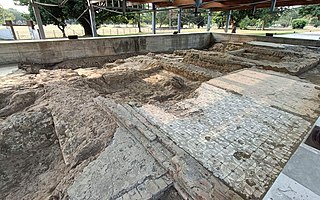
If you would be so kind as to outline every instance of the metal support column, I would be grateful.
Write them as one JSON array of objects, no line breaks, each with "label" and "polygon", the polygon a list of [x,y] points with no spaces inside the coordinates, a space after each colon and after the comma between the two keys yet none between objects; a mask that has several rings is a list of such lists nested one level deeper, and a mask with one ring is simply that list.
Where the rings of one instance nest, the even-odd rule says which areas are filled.
[{"label": "metal support column", "polygon": [[138,29],[139,33],[143,32],[141,30],[141,17],[139,12],[138,15]]},{"label": "metal support column", "polygon": [[122,10],[124,16],[126,13],[127,1],[128,0],[123,0],[122,3]]},{"label": "metal support column", "polygon": [[153,9],[152,16],[152,33],[155,34],[156,34],[156,8],[154,3],[152,3],[152,11]]},{"label": "metal support column", "polygon": [[177,25],[178,33],[182,32],[181,31],[181,20],[182,10],[183,9],[179,8],[178,13],[178,20]]},{"label": "metal support column", "polygon": [[45,39],[45,37],[46,39],[44,30],[43,26],[43,23],[41,17],[40,11],[39,9],[39,5],[34,2],[36,1],[32,0],[32,6],[36,20],[39,30],[39,33],[40,39]]},{"label": "metal support column", "polygon": [[207,28],[208,33],[209,32],[211,28],[212,14],[212,9],[209,9],[208,15]]},{"label": "metal support column", "polygon": [[271,3],[271,9],[270,7],[271,12],[274,12],[275,10],[276,4],[276,0],[272,0]]},{"label": "metal support column", "polygon": [[230,10],[227,16],[226,26],[225,29],[225,33],[229,32],[228,31],[229,26],[231,18],[232,11]]},{"label": "metal support column", "polygon": [[256,6],[253,6],[253,10],[252,14],[255,15],[256,13]]},{"label": "metal support column", "polygon": [[92,34],[93,37],[97,37],[97,31],[96,27],[95,14],[94,8],[91,3],[90,0],[87,0],[89,11],[90,18],[90,22],[91,26]]}]

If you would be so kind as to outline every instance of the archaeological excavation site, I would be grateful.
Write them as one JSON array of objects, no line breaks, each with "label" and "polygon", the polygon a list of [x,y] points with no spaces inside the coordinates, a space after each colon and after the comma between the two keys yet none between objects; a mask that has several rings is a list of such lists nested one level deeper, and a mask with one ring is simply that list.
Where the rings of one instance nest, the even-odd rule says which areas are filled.
[{"label": "archaeological excavation site", "polygon": [[285,199],[320,199],[320,119],[320,41],[211,33],[192,33],[172,35],[131,36],[70,40],[55,40],[27,42],[2,42],[0,50],[0,64],[18,63],[18,70],[0,77],[0,199],[9,200],[109,200],[148,199],[171,200],[235,200],[258,199],[272,200]]}]

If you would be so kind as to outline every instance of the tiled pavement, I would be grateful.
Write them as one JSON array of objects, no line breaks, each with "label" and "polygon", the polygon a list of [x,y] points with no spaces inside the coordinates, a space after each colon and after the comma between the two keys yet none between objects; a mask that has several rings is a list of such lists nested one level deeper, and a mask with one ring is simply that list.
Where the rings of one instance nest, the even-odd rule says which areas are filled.
[{"label": "tiled pavement", "polygon": [[[252,95],[244,95],[224,90],[209,84],[211,81],[207,83],[203,83],[197,91],[199,96],[178,103],[169,109],[165,109],[151,105],[144,105],[138,110],[151,121],[156,124],[179,146],[200,162],[217,177],[221,179],[237,192],[244,195],[248,198],[261,198],[265,193],[278,175],[303,137],[310,127],[310,123],[306,120],[294,114],[273,107],[265,101],[258,97],[256,98]],[[293,101],[297,103],[299,97],[290,96]]]}]

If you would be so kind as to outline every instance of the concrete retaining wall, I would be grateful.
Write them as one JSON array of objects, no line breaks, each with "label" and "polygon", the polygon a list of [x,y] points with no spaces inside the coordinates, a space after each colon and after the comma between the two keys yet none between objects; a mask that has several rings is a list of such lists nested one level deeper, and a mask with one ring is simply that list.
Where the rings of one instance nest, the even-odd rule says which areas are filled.
[{"label": "concrete retaining wall", "polygon": [[62,39],[39,41],[30,41],[0,42],[0,65],[4,64],[21,63],[35,63],[40,64],[53,63],[57,63],[62,61],[80,58],[111,56],[130,54],[145,54],[149,52],[171,52],[178,49],[188,49],[192,48],[197,49],[201,49],[209,47],[213,41],[218,42],[238,42],[259,41],[279,43],[312,46],[320,47],[320,41],[285,38],[271,37],[248,35],[229,34],[219,33],[187,33],[175,35],[171,34],[155,35],[133,36],[108,37],[94,38],[86,38],[75,40]]},{"label": "concrete retaining wall", "polygon": [[271,37],[262,36],[248,35],[233,34],[217,33],[211,33],[213,34],[214,42],[231,42],[240,43],[252,41],[260,41],[265,42],[280,43],[285,44],[300,45],[309,46],[320,47],[320,40],[318,41],[314,40],[296,39],[291,38]]},{"label": "concrete retaining wall", "polygon": [[182,34],[174,35],[172,34],[158,35],[133,36],[90,38],[86,38],[75,40],[62,39],[56,40],[32,41],[0,42],[0,64],[23,63],[36,63],[40,64],[49,63],[57,63],[66,60],[81,58],[94,57],[111,56],[125,54],[142,54],[150,52],[171,52],[177,49],[190,49],[188,48],[202,49],[210,46],[212,39],[212,34],[208,33],[192,33],[188,34]]}]

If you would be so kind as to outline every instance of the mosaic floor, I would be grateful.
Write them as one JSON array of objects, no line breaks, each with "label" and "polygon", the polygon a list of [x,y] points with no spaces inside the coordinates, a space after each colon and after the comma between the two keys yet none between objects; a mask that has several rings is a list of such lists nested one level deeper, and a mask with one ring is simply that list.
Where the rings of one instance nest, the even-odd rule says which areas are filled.
[{"label": "mosaic floor", "polygon": [[[169,109],[160,108],[153,105],[144,105],[138,110],[151,121],[156,124],[179,146],[200,162],[217,177],[221,179],[237,192],[248,198],[261,198],[265,193],[278,175],[308,130],[311,124],[306,120],[297,115],[275,108],[258,98],[254,98],[249,95],[244,95],[232,92],[214,86],[207,83],[202,84],[197,90],[198,96],[178,103]],[[298,102],[298,97],[292,97],[293,102]],[[274,76],[275,80],[280,77]],[[273,78],[269,74],[268,78]],[[299,81],[292,80],[294,83]],[[252,83],[249,87],[253,88]]]}]

